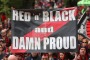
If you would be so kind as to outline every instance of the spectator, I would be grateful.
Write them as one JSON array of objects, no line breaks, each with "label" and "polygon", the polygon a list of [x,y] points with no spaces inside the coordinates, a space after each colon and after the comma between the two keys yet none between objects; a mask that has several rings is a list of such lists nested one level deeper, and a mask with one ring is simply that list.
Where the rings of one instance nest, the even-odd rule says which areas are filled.
[{"label": "spectator", "polygon": [[7,29],[3,29],[1,32],[2,39],[5,40],[6,34]]},{"label": "spectator", "polygon": [[59,53],[58,58],[58,60],[68,60],[65,54],[66,53]]},{"label": "spectator", "polygon": [[37,54],[39,53],[31,53],[31,56],[28,57],[24,60],[33,60],[31,59],[36,60],[41,60],[41,57]]},{"label": "spectator", "polygon": [[82,42],[82,40],[86,37],[82,34],[78,33],[78,44],[79,46]]},{"label": "spectator", "polygon": [[11,41],[7,36],[7,29],[3,29],[1,32],[1,36],[4,41],[5,39],[6,45],[6,47],[9,47],[11,45]]},{"label": "spectator", "polygon": [[6,16],[4,12],[2,12],[1,17],[2,24],[6,19]]},{"label": "spectator", "polygon": [[5,55],[2,50],[3,50],[1,43],[0,45],[0,60],[3,59],[3,58]]},{"label": "spectator", "polygon": [[53,56],[53,53],[49,52],[48,54],[49,60],[56,60],[58,59]]},{"label": "spectator", "polygon": [[9,46],[8,51],[10,55],[11,53],[11,46]]},{"label": "spectator", "polygon": [[81,47],[79,51],[80,58],[78,59],[83,60],[88,60],[88,53],[86,48],[85,47]]},{"label": "spectator", "polygon": [[7,29],[8,29],[8,20],[5,20],[4,23],[4,28]]},{"label": "spectator", "polygon": [[16,56],[14,55],[10,55],[8,58],[8,60],[18,60]]},{"label": "spectator", "polygon": [[44,55],[43,53],[42,58],[41,60],[49,60],[48,55]]},{"label": "spectator", "polygon": [[[16,56],[18,60],[23,60],[23,56],[22,56],[19,54],[16,55]],[[22,55],[23,55],[23,54],[22,53]]]},{"label": "spectator", "polygon": [[0,21],[0,32],[2,29],[2,23]]},{"label": "spectator", "polygon": [[82,34],[78,33],[78,41],[82,41],[82,40],[85,36]]},{"label": "spectator", "polygon": [[88,47],[88,42],[87,38],[84,38],[82,41],[82,42],[81,46],[84,47]]},{"label": "spectator", "polygon": [[2,43],[3,39],[0,39],[0,45],[2,45]]},{"label": "spectator", "polygon": [[90,49],[90,41],[88,41],[88,49]]},{"label": "spectator", "polygon": [[10,55],[6,54],[3,58],[2,60],[8,60],[8,56]]},{"label": "spectator", "polygon": [[6,44],[5,40],[2,41],[2,46],[4,52],[6,49]]},{"label": "spectator", "polygon": [[7,32],[7,36],[10,40],[11,38],[11,30],[8,30]]},{"label": "spectator", "polygon": [[5,12],[4,14],[2,11],[1,16],[2,27],[5,28],[4,22],[6,19],[6,17]]},{"label": "spectator", "polygon": [[54,0],[51,0],[49,3],[52,8],[54,8],[54,2],[55,4]]}]

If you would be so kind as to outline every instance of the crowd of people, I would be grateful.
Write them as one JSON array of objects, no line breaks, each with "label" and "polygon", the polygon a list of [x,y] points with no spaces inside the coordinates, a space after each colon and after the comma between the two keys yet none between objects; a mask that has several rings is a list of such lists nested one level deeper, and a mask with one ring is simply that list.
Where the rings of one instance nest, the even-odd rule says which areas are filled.
[{"label": "crowd of people", "polygon": [[56,8],[60,8],[64,7],[64,0],[35,0],[35,3],[34,8],[37,9],[49,9]]},{"label": "crowd of people", "polygon": [[[50,52],[46,53],[41,53],[37,52],[33,53],[12,53],[11,50],[11,41],[12,43],[11,34],[12,36],[11,29],[11,20],[6,16],[4,12],[1,12],[0,15],[0,60],[90,60],[90,38],[89,38],[86,36],[80,33],[78,33],[78,47],[77,52],[67,52],[69,53],[62,52],[58,52],[54,53]],[[35,6],[33,6],[37,9],[40,8],[38,9],[45,8],[49,9],[56,8],[60,8],[64,7],[64,1],[62,0],[57,1],[59,0],[52,0],[48,1],[50,0],[45,0],[39,1],[35,0]],[[90,15],[90,14],[88,15],[89,17]]]}]

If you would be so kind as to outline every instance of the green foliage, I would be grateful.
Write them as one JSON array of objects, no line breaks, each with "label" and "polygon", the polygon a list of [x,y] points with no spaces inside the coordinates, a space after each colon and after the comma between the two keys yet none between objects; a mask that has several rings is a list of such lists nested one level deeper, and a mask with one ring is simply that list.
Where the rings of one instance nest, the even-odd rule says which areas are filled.
[{"label": "green foliage", "polygon": [[9,0],[0,0],[1,4],[0,5],[0,12],[4,12],[7,16],[10,16],[10,11],[9,4]]},{"label": "green foliage", "polygon": [[20,9],[23,5],[23,1],[25,0],[10,0],[10,6],[12,6],[16,8],[16,9]]},{"label": "green foliage", "polygon": [[13,7],[17,9],[22,9],[20,8],[24,9],[27,8],[27,9],[32,7],[33,5],[34,0],[0,0],[0,12],[4,12],[7,16],[10,16],[11,12],[11,7]]},{"label": "green foliage", "polygon": [[66,7],[72,7],[77,6],[77,4],[78,0],[64,0],[64,3]]}]

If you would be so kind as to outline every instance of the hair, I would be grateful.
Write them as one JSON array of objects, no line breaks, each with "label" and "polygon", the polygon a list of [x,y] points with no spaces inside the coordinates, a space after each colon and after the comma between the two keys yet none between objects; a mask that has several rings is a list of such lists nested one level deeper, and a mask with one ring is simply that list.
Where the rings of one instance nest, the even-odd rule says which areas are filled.
[{"label": "hair", "polygon": [[84,34],[78,33],[78,35],[80,35],[84,37],[85,38],[86,38]]},{"label": "hair", "polygon": [[2,47],[1,43],[0,46]]},{"label": "hair", "polygon": [[86,56],[88,52],[88,51],[87,47],[80,46],[79,50],[79,54],[80,54],[80,50],[81,48],[85,48],[86,52]]},{"label": "hair", "polygon": [[[80,51],[81,48],[85,48],[86,52],[85,56],[85,60],[88,60],[88,49],[85,47],[80,47],[79,52],[80,55]],[[81,56],[80,57],[80,59],[82,59]]]},{"label": "hair", "polygon": [[[84,37],[86,38],[82,38],[85,39],[86,39],[87,44],[88,42],[88,38]],[[82,40],[82,41],[83,41],[84,40]]]},{"label": "hair", "polygon": [[[2,45],[0,43],[0,45],[2,49]],[[3,49],[2,50],[3,52]],[[1,52],[1,51],[0,50],[0,52]]]},{"label": "hair", "polygon": [[66,53],[62,52],[61,52],[59,53],[58,54],[58,59],[60,59],[60,53],[63,53],[64,55],[64,59],[66,59]]}]

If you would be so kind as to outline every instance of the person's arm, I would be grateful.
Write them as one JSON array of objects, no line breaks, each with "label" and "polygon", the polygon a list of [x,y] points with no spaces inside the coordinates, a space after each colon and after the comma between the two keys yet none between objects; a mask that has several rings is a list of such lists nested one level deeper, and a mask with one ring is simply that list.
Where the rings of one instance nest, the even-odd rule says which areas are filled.
[{"label": "person's arm", "polygon": [[77,60],[78,55],[79,54],[75,53],[75,56],[73,60]]}]

